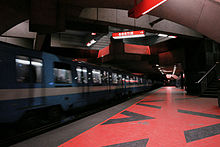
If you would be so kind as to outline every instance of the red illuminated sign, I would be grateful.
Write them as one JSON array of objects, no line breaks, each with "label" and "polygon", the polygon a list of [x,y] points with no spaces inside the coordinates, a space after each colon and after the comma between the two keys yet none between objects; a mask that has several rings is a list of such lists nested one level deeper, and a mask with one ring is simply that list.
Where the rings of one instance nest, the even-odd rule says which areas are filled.
[{"label": "red illuminated sign", "polygon": [[119,39],[128,38],[132,38],[145,37],[145,31],[143,30],[139,30],[141,31],[135,31],[123,32],[113,33],[112,36],[114,39]]},{"label": "red illuminated sign", "polygon": [[155,8],[159,6],[168,0],[142,0],[139,4],[134,7],[133,9],[129,10],[128,15],[130,17],[135,18],[139,18],[141,16],[146,14]]}]

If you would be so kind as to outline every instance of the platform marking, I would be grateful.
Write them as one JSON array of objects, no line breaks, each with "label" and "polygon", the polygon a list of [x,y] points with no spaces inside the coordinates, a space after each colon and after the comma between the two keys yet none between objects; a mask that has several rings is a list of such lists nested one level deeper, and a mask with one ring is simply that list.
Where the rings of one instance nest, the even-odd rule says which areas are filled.
[{"label": "platform marking", "polygon": [[220,134],[220,124],[215,124],[217,125],[213,125],[199,128],[186,131],[184,131],[184,133],[186,140],[187,143],[201,139],[202,139],[213,136]]},{"label": "platform marking", "polygon": [[121,123],[126,122],[136,121],[143,120],[151,119],[155,119],[155,118],[148,116],[132,112],[128,111],[124,111],[121,113],[119,113],[127,116],[131,116],[127,118],[125,118],[111,119],[103,123],[102,125],[113,124]]},{"label": "platform marking", "polygon": [[[215,124],[217,125],[212,125],[204,127],[202,127],[190,130],[184,131],[185,138],[187,143],[198,140],[203,139],[205,138],[214,136],[220,134],[220,124]],[[220,119],[220,115],[209,114],[205,113],[197,112],[185,110],[180,110],[179,108],[178,112],[187,114],[199,116],[212,118],[219,119]]]},{"label": "platform marking", "polygon": [[188,114],[199,116],[207,117],[211,118],[220,119],[220,115],[209,114],[205,113],[197,112],[185,110],[180,110],[179,108],[178,112]]},{"label": "platform marking", "polygon": [[150,107],[154,108],[161,109],[161,106],[150,105],[148,104],[137,103],[136,105],[145,106],[146,107]]},{"label": "platform marking", "polygon": [[143,102],[156,102],[167,101],[165,100],[147,100],[149,101],[145,100],[147,101],[140,101]]},{"label": "platform marking", "polygon": [[147,138],[148,139],[144,139],[130,142],[122,143],[113,145],[105,146],[103,147],[146,147],[147,144],[149,139]]}]

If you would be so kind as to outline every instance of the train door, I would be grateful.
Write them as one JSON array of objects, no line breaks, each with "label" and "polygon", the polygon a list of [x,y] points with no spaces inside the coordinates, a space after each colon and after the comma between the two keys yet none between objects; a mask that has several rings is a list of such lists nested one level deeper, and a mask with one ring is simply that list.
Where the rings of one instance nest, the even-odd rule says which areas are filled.
[{"label": "train door", "polygon": [[125,79],[125,75],[122,75],[121,79],[122,91],[122,92],[123,97],[126,93],[126,86]]},{"label": "train door", "polygon": [[81,66],[77,66],[76,68],[77,74],[77,78],[78,88],[81,89],[81,96],[83,99],[87,99],[87,97],[89,97],[90,90],[89,87],[89,80],[88,76],[89,77],[88,73],[88,69],[85,67]]},{"label": "train door", "polygon": [[59,112],[60,111],[58,106],[55,105],[63,104],[62,105],[63,109],[66,110],[71,109],[72,107],[72,95],[71,95],[74,90],[72,87],[73,86],[72,75],[72,69],[71,64],[64,62],[54,62],[53,65],[53,71],[54,87],[52,91],[50,91],[56,93],[56,96],[53,97],[53,101],[52,99],[49,100],[50,104],[50,105],[54,105],[54,108],[52,109],[55,109],[57,114],[54,115],[60,115]]},{"label": "train door", "polygon": [[124,94],[124,88],[122,80],[122,75],[120,74],[118,74],[118,83],[120,92],[119,90],[120,94],[120,96],[123,96]]},{"label": "train door", "polygon": [[17,55],[15,59],[16,69],[16,82],[19,89],[24,89],[24,95],[26,95],[26,98],[30,98],[28,100],[28,107],[35,107],[42,106],[44,103],[45,97],[42,88],[43,76],[43,60],[39,58],[24,56]]},{"label": "train door", "polygon": [[82,78],[83,88],[82,86],[83,90],[83,94],[82,92],[84,98],[87,99],[89,97],[90,91],[89,86],[88,75],[88,71],[86,67],[82,67]]},{"label": "train door", "polygon": [[129,76],[127,75],[125,75],[124,84],[124,92],[127,96],[128,93],[129,87]]}]

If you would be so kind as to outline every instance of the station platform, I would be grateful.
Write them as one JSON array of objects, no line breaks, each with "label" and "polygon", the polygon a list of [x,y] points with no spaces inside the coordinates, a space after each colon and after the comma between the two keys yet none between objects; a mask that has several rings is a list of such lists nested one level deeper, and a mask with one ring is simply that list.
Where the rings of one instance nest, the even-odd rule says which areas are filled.
[{"label": "station platform", "polygon": [[125,102],[105,110],[72,123],[54,130],[24,141],[14,145],[14,147],[39,147],[46,146],[51,147],[55,146],[64,147],[147,147],[216,147],[220,147],[220,109],[217,105],[217,99],[211,98],[206,98],[186,95],[184,90],[173,87],[163,87],[161,88],[140,96],[136,97]]}]

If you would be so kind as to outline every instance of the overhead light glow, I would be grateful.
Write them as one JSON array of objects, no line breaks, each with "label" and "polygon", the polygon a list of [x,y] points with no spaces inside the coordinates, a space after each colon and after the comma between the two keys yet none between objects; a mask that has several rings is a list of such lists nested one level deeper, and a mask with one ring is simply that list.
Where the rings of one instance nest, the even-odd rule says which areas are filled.
[{"label": "overhead light glow", "polygon": [[159,37],[164,37],[173,38],[177,38],[177,36],[170,35],[164,34],[158,34]]},{"label": "overhead light glow", "polygon": [[168,37],[168,35],[164,34],[158,34],[158,36],[163,37]]},{"label": "overhead light glow", "polygon": [[30,61],[26,60],[18,59],[16,59],[16,63],[18,63],[26,65],[30,65]]},{"label": "overhead light glow", "polygon": [[167,79],[169,79],[173,76],[171,74],[166,74]]},{"label": "overhead light glow", "polygon": [[87,47],[89,47],[97,42],[95,41],[97,40],[92,39],[91,41],[87,43]]},{"label": "overhead light glow", "polygon": [[97,34],[93,32],[92,31],[91,35],[94,36]]},{"label": "overhead light glow", "polygon": [[175,75],[176,69],[176,65],[174,65],[174,67],[172,75]]},{"label": "overhead light glow", "polygon": [[157,65],[156,63],[156,67],[159,67],[158,63]]},{"label": "overhead light glow", "polygon": [[42,63],[34,61],[31,61],[31,64],[35,66],[43,66]]},{"label": "overhead light glow", "polygon": [[170,38],[177,38],[177,36],[167,36]]}]

